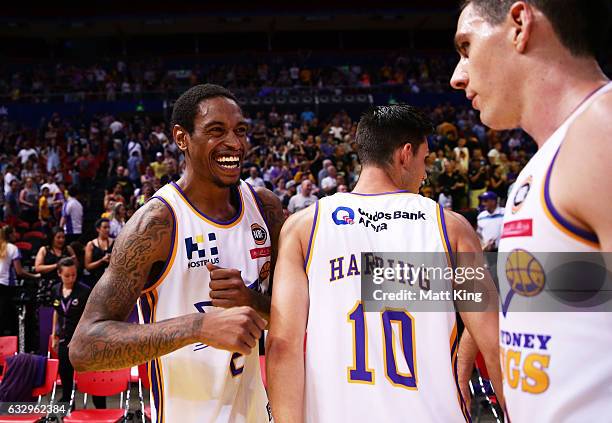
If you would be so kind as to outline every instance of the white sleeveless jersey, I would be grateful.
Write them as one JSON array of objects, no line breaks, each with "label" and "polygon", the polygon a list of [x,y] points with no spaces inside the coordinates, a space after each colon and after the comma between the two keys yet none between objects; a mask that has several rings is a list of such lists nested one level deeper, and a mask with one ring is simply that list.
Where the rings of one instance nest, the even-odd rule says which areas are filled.
[{"label": "white sleeveless jersey", "polygon": [[[499,247],[500,255],[498,263],[502,309],[500,316],[500,346],[501,366],[504,378],[504,394],[511,423],[612,421],[612,314],[601,312],[569,312],[519,311],[537,308],[542,299],[553,298],[548,290],[551,261],[541,252],[597,252],[599,248],[596,236],[572,225],[557,210],[550,197],[550,178],[557,154],[572,123],[597,97],[612,90],[612,84],[607,84],[592,95],[557,129],[533,157],[520,174],[508,197],[504,218],[504,226]],[[525,269],[532,269],[521,273],[516,272],[517,263],[526,264]],[[601,134],[611,142],[609,134]]]},{"label": "white sleeveless jersey", "polygon": [[[470,418],[459,393],[456,378],[457,328],[454,311],[415,312],[408,309],[389,309],[383,312],[367,312],[361,300],[361,252],[441,252],[440,266],[447,267],[448,242],[441,208],[433,201],[416,194],[399,192],[374,195],[339,193],[317,201],[306,266],[309,284],[309,307],[305,361],[305,422],[383,422],[402,421],[450,423],[465,421]],[[454,310],[452,303],[445,310]]]},{"label": "white sleeveless jersey", "polygon": [[[218,222],[206,216],[197,209],[174,182],[162,187],[153,197],[167,205],[175,218],[171,254],[158,281],[145,289],[139,301],[140,323],[156,322],[196,312],[209,312],[215,309],[211,304],[209,284],[210,279],[206,264],[210,262],[220,267],[239,269],[246,285],[253,289],[265,291],[269,283],[271,247],[269,232],[252,188],[242,180],[235,193],[240,199],[240,208],[236,216],[229,222]],[[247,357],[201,344],[191,344],[148,363],[148,371],[151,384],[152,421],[160,423],[245,422],[269,422],[268,401],[261,377],[257,346]]]}]

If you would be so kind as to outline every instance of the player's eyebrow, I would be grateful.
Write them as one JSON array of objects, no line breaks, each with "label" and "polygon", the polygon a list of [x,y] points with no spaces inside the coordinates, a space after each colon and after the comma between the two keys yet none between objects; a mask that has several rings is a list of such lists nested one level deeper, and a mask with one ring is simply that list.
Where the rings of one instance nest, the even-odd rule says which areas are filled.
[{"label": "player's eyebrow", "polygon": [[226,126],[225,122],[219,121],[213,121],[206,123],[203,127],[204,129],[208,129],[211,127],[215,126],[220,125],[225,127]]}]

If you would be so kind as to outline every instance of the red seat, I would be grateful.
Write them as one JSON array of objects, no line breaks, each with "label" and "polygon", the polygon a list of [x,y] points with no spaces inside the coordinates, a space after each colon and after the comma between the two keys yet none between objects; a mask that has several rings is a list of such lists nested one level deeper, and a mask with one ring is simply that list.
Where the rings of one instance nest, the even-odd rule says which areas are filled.
[{"label": "red seat", "polygon": [[30,224],[24,221],[19,221],[15,223],[14,226],[18,231],[23,232],[27,232],[30,228]]},{"label": "red seat", "polygon": [[[45,374],[45,381],[42,386],[34,388],[31,395],[39,397],[39,403],[43,395],[44,397],[53,391],[52,398],[53,401],[55,386],[55,381],[57,377],[59,364],[59,360],[55,359],[47,359]],[[46,417],[46,414],[36,413],[30,414],[23,414],[16,416],[0,416],[0,423],[25,422],[35,423]]]},{"label": "red seat", "polygon": [[14,245],[17,246],[19,250],[27,252],[30,252],[32,249],[32,244],[28,242],[22,241],[14,243],[16,244]]},{"label": "red seat", "polygon": [[0,380],[1,380],[6,368],[6,358],[11,356],[17,353],[18,347],[18,336],[4,336],[0,338],[0,365],[2,368],[0,371]]},{"label": "red seat", "polygon": [[47,237],[46,236],[43,232],[39,231],[31,231],[24,233],[23,236],[24,239],[29,239],[27,238],[33,239],[46,240]]},{"label": "red seat", "polygon": [[37,230],[41,228],[42,226],[42,222],[40,221],[36,221],[36,222],[32,224],[32,228],[33,230]]},{"label": "red seat", "polygon": [[[101,396],[105,396],[116,395],[126,390],[126,401],[129,405],[129,390],[130,368],[112,371],[88,372],[75,372],[75,387],[78,391],[92,395]],[[93,409],[75,410],[62,420],[66,423],[89,423],[93,422],[106,423],[114,423],[123,420],[127,415],[128,406],[124,408],[114,409]]]},{"label": "red seat", "polygon": [[[58,359],[58,356],[57,351],[52,349],[52,339],[53,339],[52,335],[49,335],[48,341],[48,345],[47,356],[48,358],[57,359]],[[57,386],[62,386],[62,384],[60,376],[58,374],[56,382]]]}]

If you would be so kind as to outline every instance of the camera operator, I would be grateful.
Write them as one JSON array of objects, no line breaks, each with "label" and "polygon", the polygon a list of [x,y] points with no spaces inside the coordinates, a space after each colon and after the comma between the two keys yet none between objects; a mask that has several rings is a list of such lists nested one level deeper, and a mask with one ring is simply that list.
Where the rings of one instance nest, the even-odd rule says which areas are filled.
[{"label": "camera operator", "polygon": [[21,256],[18,248],[11,242],[14,242],[14,229],[10,226],[6,226],[0,229],[0,335],[16,335],[17,314],[12,300],[15,294],[16,281],[18,277],[35,278],[39,278],[41,274],[34,274],[26,271],[21,264]]}]

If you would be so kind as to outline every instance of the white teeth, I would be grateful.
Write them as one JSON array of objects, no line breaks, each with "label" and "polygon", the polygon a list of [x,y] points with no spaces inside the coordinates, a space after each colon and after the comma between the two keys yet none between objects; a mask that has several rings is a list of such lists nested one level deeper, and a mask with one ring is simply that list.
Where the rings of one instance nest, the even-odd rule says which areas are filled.
[{"label": "white teeth", "polygon": [[221,156],[216,159],[217,163],[222,167],[228,169],[234,169],[238,168],[240,164],[240,160],[239,156]]}]

